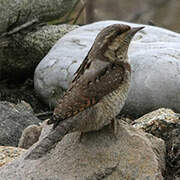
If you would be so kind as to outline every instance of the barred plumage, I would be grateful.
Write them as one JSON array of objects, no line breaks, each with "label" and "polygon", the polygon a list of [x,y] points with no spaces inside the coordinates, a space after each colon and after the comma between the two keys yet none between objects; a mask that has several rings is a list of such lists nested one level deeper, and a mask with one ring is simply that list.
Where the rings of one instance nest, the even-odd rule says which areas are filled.
[{"label": "barred plumage", "polygon": [[115,24],[105,28],[98,34],[92,47],[87,56],[75,74],[74,78],[71,85],[55,109],[52,117],[49,121],[49,124],[53,123],[54,127],[50,133],[41,141],[36,144],[26,158],[35,159],[43,156],[48,151],[69,132],[77,131],[84,132],[98,130],[104,126],[111,123],[111,120],[117,115],[118,115],[124,104],[127,96],[130,83],[130,76],[131,70],[130,65],[128,62],[128,58],[127,53],[129,45],[135,33],[142,29],[144,27],[136,28],[131,28],[127,25]]}]

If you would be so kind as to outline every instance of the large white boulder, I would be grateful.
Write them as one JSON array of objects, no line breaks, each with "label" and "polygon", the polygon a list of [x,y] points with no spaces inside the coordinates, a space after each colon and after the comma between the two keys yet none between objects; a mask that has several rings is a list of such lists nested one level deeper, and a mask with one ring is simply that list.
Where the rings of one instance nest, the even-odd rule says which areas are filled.
[{"label": "large white boulder", "polygon": [[[180,112],[180,41],[180,34],[161,28],[146,25],[142,25],[146,27],[136,34],[129,48],[129,59],[132,66],[132,80],[128,97],[125,105],[123,109],[123,113],[127,113],[137,117],[160,107],[165,107],[173,109],[178,112]],[[52,106],[54,106],[59,96],[62,94],[62,90],[66,89],[74,73],[82,62],[91,47],[96,36],[103,28],[109,25],[117,23],[127,24],[133,27],[138,26],[143,26],[140,24],[135,24],[118,21],[103,21],[83,26],[72,31],[59,40],[37,67],[35,72],[34,81],[36,91],[38,92],[45,102]]]}]

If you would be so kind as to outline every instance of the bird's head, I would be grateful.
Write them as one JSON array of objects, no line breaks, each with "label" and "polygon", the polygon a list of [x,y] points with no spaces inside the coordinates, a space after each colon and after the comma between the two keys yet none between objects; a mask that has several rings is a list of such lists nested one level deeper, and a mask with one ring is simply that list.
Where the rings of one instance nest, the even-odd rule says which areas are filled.
[{"label": "bird's head", "polygon": [[92,57],[93,55],[96,56],[98,58],[107,60],[112,62],[116,60],[121,60],[126,59],[127,55],[128,48],[131,41],[134,35],[140,30],[144,28],[145,27],[137,27],[131,28],[130,26],[121,24],[113,24],[115,25],[111,25],[103,29],[97,36],[91,50],[90,54],[91,56],[91,52],[93,52]]}]

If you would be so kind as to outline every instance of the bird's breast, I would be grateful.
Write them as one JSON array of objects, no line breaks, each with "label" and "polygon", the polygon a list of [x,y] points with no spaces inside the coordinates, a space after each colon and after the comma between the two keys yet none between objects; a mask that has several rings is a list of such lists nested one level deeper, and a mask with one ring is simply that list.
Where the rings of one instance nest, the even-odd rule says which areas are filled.
[{"label": "bird's breast", "polygon": [[80,132],[85,132],[89,131],[98,130],[105,126],[105,125],[110,124],[111,121],[115,116],[119,114],[124,104],[127,97],[129,87],[130,83],[130,72],[126,77],[124,81],[122,81],[122,82],[118,88],[102,98],[98,103],[93,106],[92,106],[84,111],[80,112],[76,117],[73,118],[81,118],[80,123],[78,123],[77,130],[75,127],[75,130],[82,131]]},{"label": "bird's breast", "polygon": [[98,110],[98,114],[96,120],[97,125],[98,129],[99,129],[106,125],[110,123],[113,118],[119,114],[121,110],[124,105],[125,101],[127,97],[129,86],[129,81],[124,81],[126,82],[122,82],[122,84],[115,90],[109,94],[104,97],[97,106]]}]

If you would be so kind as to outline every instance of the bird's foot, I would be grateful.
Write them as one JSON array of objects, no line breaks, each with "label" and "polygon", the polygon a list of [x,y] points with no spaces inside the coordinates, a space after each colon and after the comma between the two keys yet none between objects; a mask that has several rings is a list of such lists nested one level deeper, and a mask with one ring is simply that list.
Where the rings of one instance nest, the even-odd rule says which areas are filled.
[{"label": "bird's foot", "polygon": [[53,115],[47,122],[48,125],[53,124],[53,129],[55,129],[63,119],[55,115]]}]

